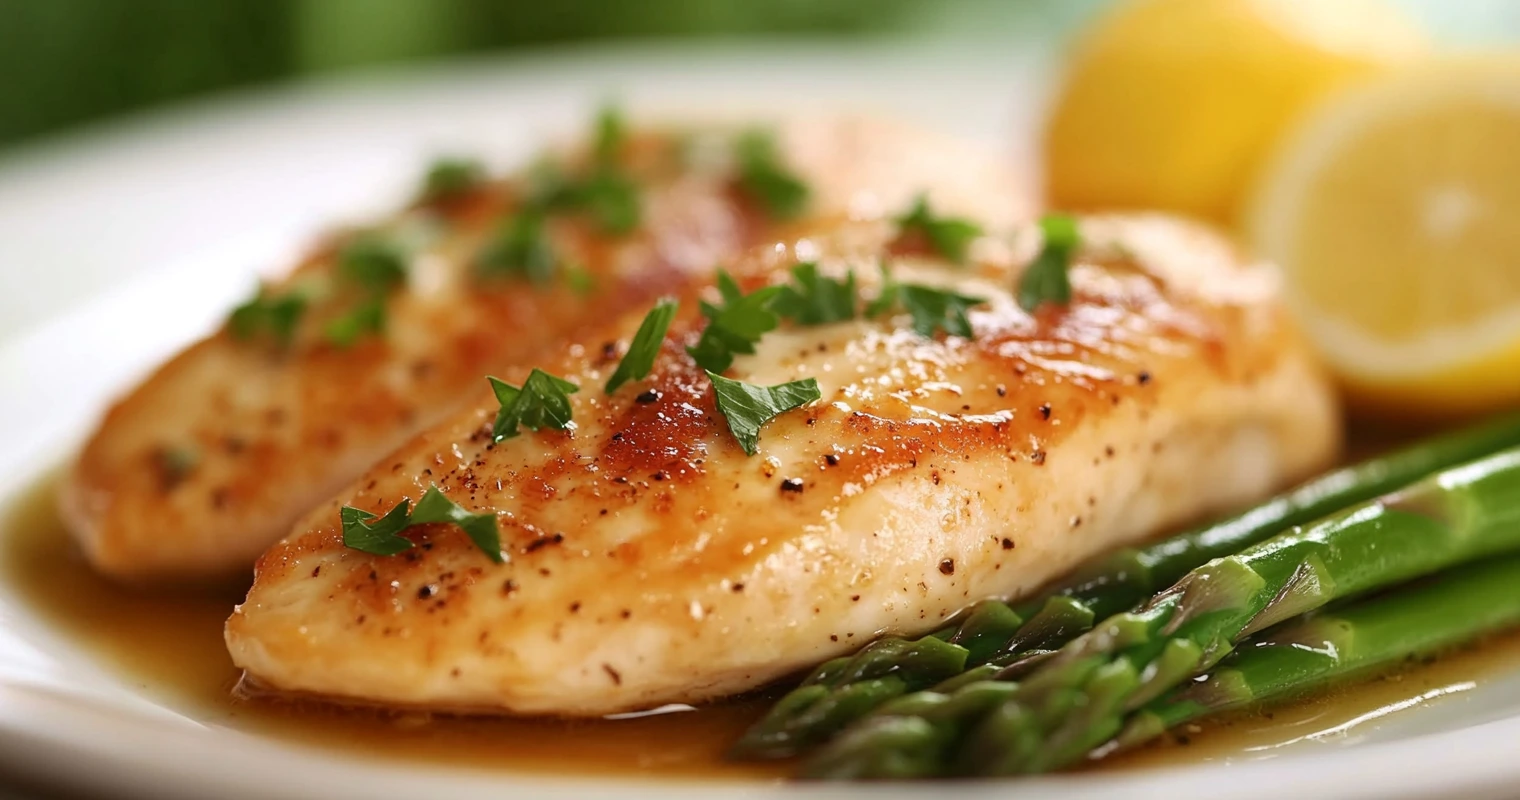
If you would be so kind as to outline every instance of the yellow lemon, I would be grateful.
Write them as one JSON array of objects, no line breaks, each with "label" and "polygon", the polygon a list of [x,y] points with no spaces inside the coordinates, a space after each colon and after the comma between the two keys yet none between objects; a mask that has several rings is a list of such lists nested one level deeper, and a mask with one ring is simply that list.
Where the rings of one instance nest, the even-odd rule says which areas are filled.
[{"label": "yellow lemon", "polygon": [[1259,252],[1283,266],[1289,298],[1307,330],[1358,400],[1389,411],[1437,415],[1474,412],[1520,402],[1520,61],[1489,60],[1430,64],[1369,83],[1334,98],[1302,120],[1270,162],[1250,204],[1247,235]]},{"label": "yellow lemon", "polygon": [[1426,39],[1415,25],[1377,0],[1133,0],[1103,18],[1077,42],[1046,131],[1045,166],[1049,202],[1059,208],[1165,208],[1233,224],[1242,195],[1263,158],[1296,115],[1326,93],[1426,53]]}]

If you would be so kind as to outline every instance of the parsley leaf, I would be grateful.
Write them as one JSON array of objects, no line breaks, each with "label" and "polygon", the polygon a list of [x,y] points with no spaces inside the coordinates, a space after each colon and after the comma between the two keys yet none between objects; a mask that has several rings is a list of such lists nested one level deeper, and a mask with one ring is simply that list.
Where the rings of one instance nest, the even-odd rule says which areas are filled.
[{"label": "parsley leaf", "polygon": [[845,280],[840,281],[821,275],[816,264],[809,262],[795,265],[791,271],[794,283],[781,287],[773,306],[776,313],[803,325],[815,325],[852,319],[855,315],[856,293],[856,281],[853,271],[849,272]]},{"label": "parsley leaf", "polygon": [[754,455],[757,451],[759,432],[762,426],[782,413],[820,399],[821,393],[815,379],[810,378],[768,387],[754,385],[725,378],[708,370],[714,390],[717,408],[724,416],[731,432],[747,455]]},{"label": "parsley leaf", "polygon": [[739,170],[738,185],[743,192],[761,205],[772,219],[794,219],[804,211],[810,196],[809,187],[781,163],[773,138],[766,131],[752,130],[741,135],[734,146]]},{"label": "parsley leaf", "polygon": [[445,157],[434,160],[425,175],[421,195],[423,200],[435,200],[455,197],[469,192],[486,180],[486,171],[484,165],[478,160],[471,158]]},{"label": "parsley leaf", "polygon": [[972,328],[966,314],[967,308],[987,302],[983,298],[965,295],[932,287],[912,284],[901,284],[897,290],[902,304],[912,317],[914,330],[925,338],[934,336],[936,328],[941,328],[950,334],[969,338],[972,334]]},{"label": "parsley leaf", "polygon": [[969,308],[986,302],[985,299],[925,285],[899,283],[887,276],[880,293],[866,308],[866,317],[871,318],[891,312],[899,305],[911,315],[915,332],[927,338],[933,337],[939,328],[950,334],[969,338],[973,332],[966,312]]},{"label": "parsley leaf", "polygon": [[383,517],[361,509],[345,505],[340,510],[343,543],[346,547],[375,555],[393,556],[411,549],[415,543],[399,534],[412,526],[439,523],[458,525],[481,551],[497,563],[503,562],[496,516],[490,512],[471,514],[451,500],[433,484],[412,509],[408,500],[402,500]]},{"label": "parsley leaf", "polygon": [[399,534],[409,526],[409,501],[403,500],[382,518],[370,512],[345,505],[340,510],[343,543],[346,547],[375,555],[389,556],[398,554],[411,548],[413,543]]},{"label": "parsley leaf", "polygon": [[503,562],[496,515],[492,513],[469,513],[450,499],[433,484],[417,503],[410,517],[409,525],[440,523],[454,524],[461,528],[481,551],[497,563]]},{"label": "parsley leaf", "polygon": [[253,298],[234,308],[228,319],[228,330],[235,339],[246,340],[268,334],[281,348],[291,344],[298,324],[307,309],[308,299],[302,292],[291,291],[281,295],[271,295],[265,286],[261,286]]},{"label": "parsley leaf", "polygon": [[535,368],[520,389],[493,377],[487,377],[501,406],[492,428],[493,440],[497,442],[519,435],[519,425],[536,431],[546,427],[563,430],[571,424],[571,407],[568,395],[579,391],[577,385]]},{"label": "parsley leaf", "polygon": [[324,334],[329,342],[340,348],[350,347],[366,334],[378,334],[383,332],[386,319],[386,310],[384,298],[380,296],[371,296],[346,313],[329,321],[324,328]]},{"label": "parsley leaf", "polygon": [[597,292],[597,278],[585,266],[578,264],[571,264],[563,270],[564,278],[571,291],[583,298]]},{"label": "parsley leaf", "polygon": [[576,204],[585,209],[605,232],[615,235],[625,235],[636,229],[641,222],[642,212],[637,184],[626,174],[611,168],[603,168],[591,176],[578,187]]},{"label": "parsley leaf", "polygon": [[609,167],[616,164],[627,139],[625,119],[620,109],[615,104],[602,107],[596,118],[593,154],[598,166]]},{"label": "parsley leaf", "polygon": [[916,233],[923,236],[936,252],[954,263],[965,263],[970,243],[982,234],[982,228],[972,221],[960,218],[935,216],[930,210],[926,194],[919,194],[908,212],[897,219],[901,237]]},{"label": "parsley leaf", "polygon": [[722,372],[730,367],[736,354],[751,354],[755,352],[755,344],[763,335],[779,326],[779,316],[770,309],[780,291],[780,287],[765,287],[746,295],[727,272],[720,270],[716,278],[723,304],[718,306],[703,302],[700,309],[709,322],[696,345],[686,348],[688,352],[702,369],[714,372]]},{"label": "parsley leaf", "polygon": [[337,258],[339,275],[372,293],[383,293],[403,285],[407,278],[408,253],[397,243],[379,235],[368,235],[356,238],[339,251]]},{"label": "parsley leaf", "polygon": [[640,380],[648,375],[660,350],[666,333],[678,307],[677,300],[667,298],[659,301],[653,309],[647,314],[634,336],[627,351],[605,385],[605,393],[610,394],[629,380]]},{"label": "parsley leaf", "polygon": [[1080,243],[1079,232],[1075,220],[1069,216],[1052,214],[1042,218],[1039,223],[1044,239],[1043,249],[1020,277],[1017,288],[1018,302],[1025,311],[1032,312],[1047,302],[1059,305],[1069,305],[1072,294],[1068,271],[1071,256]]},{"label": "parsley leaf", "polygon": [[477,267],[483,274],[522,277],[536,283],[547,282],[552,276],[558,260],[547,232],[544,213],[536,208],[526,206],[509,218],[477,257]]}]

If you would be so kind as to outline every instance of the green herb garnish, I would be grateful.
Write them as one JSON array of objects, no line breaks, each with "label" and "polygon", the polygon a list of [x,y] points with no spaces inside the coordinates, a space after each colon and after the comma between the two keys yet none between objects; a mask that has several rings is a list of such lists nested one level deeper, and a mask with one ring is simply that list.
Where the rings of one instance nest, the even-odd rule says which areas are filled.
[{"label": "green herb garnish", "polygon": [[755,344],[763,335],[779,326],[779,316],[770,308],[779,295],[781,287],[765,287],[745,295],[727,271],[719,270],[717,277],[717,286],[722,297],[722,305],[713,305],[704,301],[701,305],[702,312],[709,322],[696,345],[686,349],[700,367],[711,372],[722,372],[730,367],[736,354],[754,354]]},{"label": "green herb garnish", "polygon": [[582,297],[589,296],[597,291],[597,278],[584,265],[572,264],[565,267],[563,271],[565,282],[574,293]]},{"label": "green herb garnish", "polygon": [[411,541],[399,535],[409,524],[409,501],[403,500],[381,518],[371,512],[345,505],[339,510],[344,546],[376,555],[391,556],[409,549],[414,545]]},{"label": "green herb garnish", "polygon": [[880,294],[866,308],[866,317],[873,318],[888,313],[900,307],[911,315],[915,333],[930,339],[942,328],[946,333],[969,338],[973,332],[966,312],[969,308],[986,302],[986,299],[924,285],[899,283],[886,275]]},{"label": "green herb garnish", "polygon": [[501,275],[525,278],[536,283],[543,283],[552,278],[558,260],[547,232],[545,214],[536,208],[524,207],[509,218],[477,257],[477,269],[486,275]]},{"label": "green herb garnish", "polygon": [[228,319],[228,330],[235,339],[246,340],[266,334],[281,347],[287,347],[293,339],[298,324],[308,307],[308,300],[304,293],[294,290],[281,295],[271,295],[265,286],[261,286],[253,298],[234,308]]},{"label": "green herb garnish", "polygon": [[413,548],[415,543],[399,534],[412,526],[437,523],[458,525],[480,550],[497,563],[503,562],[496,516],[490,513],[469,513],[451,500],[434,484],[426,492],[411,511],[409,500],[403,500],[382,517],[364,510],[345,505],[340,510],[343,543],[346,547],[375,555],[392,556]]},{"label": "green herb garnish", "polygon": [[436,160],[431,164],[424,177],[422,195],[423,200],[433,200],[451,198],[468,193],[485,181],[487,173],[483,163],[476,159],[456,157],[444,157]]},{"label": "green herb garnish", "polygon": [[782,413],[820,399],[821,393],[815,379],[810,378],[768,387],[754,385],[725,378],[709,370],[707,372],[714,389],[717,409],[723,414],[733,435],[747,455],[753,455],[757,452],[759,432],[762,426]]},{"label": "green herb garnish", "polygon": [[856,281],[853,271],[849,272],[845,280],[841,281],[821,275],[815,263],[801,263],[791,268],[793,283],[781,287],[773,306],[776,313],[802,325],[815,325],[854,319],[856,304]]},{"label": "green herb garnish", "polygon": [[669,298],[660,300],[646,316],[635,334],[627,351],[605,385],[605,392],[610,395],[629,380],[641,380],[649,374],[659,353],[666,333],[678,307],[678,302]]},{"label": "green herb garnish", "polygon": [[1018,302],[1025,311],[1033,312],[1046,302],[1063,306],[1070,303],[1072,293],[1068,272],[1071,256],[1080,243],[1079,230],[1074,219],[1068,216],[1051,214],[1042,218],[1039,223],[1044,242],[1040,253],[1020,277],[1017,287]]},{"label": "green herb garnish", "polygon": [[465,532],[478,548],[494,561],[500,564],[503,560],[496,515],[491,513],[470,513],[452,501],[434,485],[423,496],[417,503],[410,517],[410,525],[441,523],[457,525]]},{"label": "green herb garnish", "polygon": [[597,164],[604,168],[616,166],[627,139],[626,122],[620,108],[609,104],[600,109],[595,122],[595,132],[593,154]]},{"label": "green herb garnish", "polygon": [[340,250],[337,257],[339,276],[372,293],[381,294],[404,285],[407,278],[408,253],[397,242],[378,235],[366,235],[355,238]]},{"label": "green herb garnish", "polygon": [[784,220],[797,217],[805,210],[810,194],[808,186],[781,163],[773,137],[765,131],[752,130],[741,135],[734,146],[738,167],[738,184],[741,190],[759,204],[771,218]]},{"label": "green herb garnish", "polygon": [[379,334],[383,332],[386,324],[386,311],[385,298],[381,296],[370,296],[344,314],[329,321],[324,328],[324,335],[331,344],[341,348],[350,347],[366,334]]},{"label": "green herb garnish", "polygon": [[493,440],[497,442],[519,435],[519,426],[535,430],[548,427],[564,431],[571,423],[571,407],[568,395],[579,391],[577,385],[535,368],[520,389],[493,377],[487,377],[501,406],[492,427]]},{"label": "green herb garnish", "polygon": [[907,213],[897,219],[901,237],[916,233],[924,237],[934,250],[947,259],[958,264],[965,263],[970,243],[982,234],[982,228],[972,221],[960,218],[935,216],[929,208],[927,195],[921,193]]},{"label": "green herb garnish", "polygon": [[615,235],[626,235],[638,227],[642,218],[642,212],[638,186],[634,180],[624,173],[612,168],[604,168],[592,175],[578,187],[576,205],[583,208],[605,232]]}]

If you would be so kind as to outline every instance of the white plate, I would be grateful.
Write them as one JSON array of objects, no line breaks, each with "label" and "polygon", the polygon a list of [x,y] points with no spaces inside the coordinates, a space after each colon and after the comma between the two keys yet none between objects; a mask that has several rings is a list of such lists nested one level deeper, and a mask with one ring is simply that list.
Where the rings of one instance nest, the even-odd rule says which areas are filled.
[{"label": "white plate", "polygon": [[[572,130],[596,102],[614,92],[639,112],[822,108],[884,111],[999,146],[1015,157],[1028,153],[1032,113],[1043,90],[1036,58],[1010,45],[988,52],[827,44],[573,51],[516,61],[472,63],[257,96],[126,124],[13,156],[0,167],[0,334],[0,439],[0,501],[8,502],[63,457],[108,397],[177,345],[214,324],[231,301],[250,287],[254,268],[276,265],[322,223],[392,205],[428,154],[453,149],[484,153],[503,162],[521,159],[546,132]],[[381,763],[238,733],[156,700],[45,627],[8,586],[0,585],[0,765],[55,786],[146,797],[400,798],[609,796],[623,798],[920,797],[944,787],[797,788],[761,784],[621,782],[585,776],[531,776]],[[1520,681],[1520,675],[1453,691],[1278,751],[1272,760],[957,786],[956,795],[965,798],[1102,797],[1408,797],[1438,794],[1499,795],[1520,782]]]}]

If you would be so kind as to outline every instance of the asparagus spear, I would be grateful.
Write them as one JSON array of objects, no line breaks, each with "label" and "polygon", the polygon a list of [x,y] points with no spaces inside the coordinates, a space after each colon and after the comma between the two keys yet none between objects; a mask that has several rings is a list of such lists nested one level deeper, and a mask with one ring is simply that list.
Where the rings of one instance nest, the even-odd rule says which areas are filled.
[{"label": "asparagus spear", "polygon": [[[1452,570],[1432,579],[1363,600],[1333,612],[1312,614],[1248,639],[1202,682],[1188,683],[1170,691],[1130,716],[1119,735],[1087,754],[1092,759],[1142,744],[1170,729],[1205,716],[1268,701],[1280,701],[1320,691],[1350,675],[1395,665],[1409,657],[1440,651],[1520,624],[1520,554]],[[807,764],[809,777],[835,779],[898,779],[930,777],[943,771],[952,750],[969,727],[1014,693],[1017,683],[989,681],[996,670],[981,666],[965,673],[978,679],[894,699],[832,740]]]},{"label": "asparagus spear", "polygon": [[[1099,558],[1047,594],[1014,608],[996,601],[984,601],[962,620],[911,643],[895,636],[877,640],[855,654],[826,662],[768,712],[730,751],[735,758],[784,758],[801,754],[828,737],[808,728],[814,718],[807,710],[854,680],[868,680],[903,672],[902,692],[918,691],[952,677],[949,659],[911,659],[916,663],[898,664],[898,656],[916,646],[936,649],[930,639],[966,646],[966,666],[1015,664],[1033,651],[1058,647],[1087,629],[1094,620],[1127,610],[1207,560],[1228,555],[1285,529],[1390,491],[1441,469],[1520,444],[1520,413],[1438,436],[1390,454],[1327,473],[1242,514],[1139,549],[1126,548]],[[867,714],[873,707],[858,698],[849,706]],[[876,696],[882,703],[896,695],[884,691]],[[1067,602],[1051,602],[1053,597],[1070,598]]]},{"label": "asparagus spear", "polygon": [[1119,733],[1125,716],[1219,662],[1244,637],[1337,600],[1437,572],[1479,558],[1520,548],[1520,447],[1436,474],[1373,502],[1358,505],[1306,527],[1301,527],[1196,569],[1136,611],[1113,616],[1069,644],[1020,684],[1012,695],[977,725],[960,747],[953,772],[992,775],[1049,771],[1072,763]]},{"label": "asparagus spear", "polygon": [[1096,757],[1141,744],[1169,729],[1204,716],[1267,701],[1277,701],[1315,692],[1350,674],[1392,666],[1408,657],[1444,650],[1520,624],[1520,555],[1453,570],[1428,581],[1358,602],[1342,610],[1310,616],[1252,638],[1203,681],[1172,690],[1129,717],[1120,735],[1091,754]]}]

